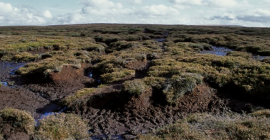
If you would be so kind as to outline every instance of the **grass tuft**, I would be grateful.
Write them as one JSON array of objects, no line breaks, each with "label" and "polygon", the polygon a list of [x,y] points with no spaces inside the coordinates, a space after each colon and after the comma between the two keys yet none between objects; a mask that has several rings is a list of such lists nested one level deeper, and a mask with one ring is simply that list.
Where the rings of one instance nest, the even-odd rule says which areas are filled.
[{"label": "grass tuft", "polygon": [[25,111],[18,110],[18,109],[7,108],[5,109],[0,111],[0,134],[3,134],[3,132],[7,132],[8,131],[12,133],[13,132],[24,132],[28,134],[29,135],[33,134],[34,132],[35,121],[31,114]]},{"label": "grass tuft", "polygon": [[87,138],[89,137],[88,130],[87,122],[83,120],[79,116],[72,114],[68,114],[62,113],[60,114],[56,114],[48,116],[46,118],[39,120],[34,137],[34,139],[44,139],[42,140],[49,139],[57,140],[70,139],[82,139]]}]

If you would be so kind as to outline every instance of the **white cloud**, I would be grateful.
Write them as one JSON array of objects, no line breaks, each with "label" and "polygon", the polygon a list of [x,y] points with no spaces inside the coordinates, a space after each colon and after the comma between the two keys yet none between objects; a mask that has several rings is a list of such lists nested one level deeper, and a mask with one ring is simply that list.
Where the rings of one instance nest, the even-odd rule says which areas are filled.
[{"label": "white cloud", "polygon": [[143,3],[142,2],[142,0],[134,0],[134,3],[139,4]]},{"label": "white cloud", "polygon": [[141,0],[81,0],[76,7],[78,9],[72,9],[68,11],[67,9],[63,10],[59,9],[58,11],[61,11],[61,14],[55,13],[55,9],[40,7],[31,7],[27,6],[14,7],[12,4],[0,2],[0,25],[45,25],[49,23],[52,24],[68,24],[91,23],[140,23],[163,24],[193,24],[220,25],[218,24],[227,25],[235,25],[258,26],[269,26],[270,20],[270,10],[268,10],[270,3],[268,0],[255,1],[251,0],[226,0],[222,1],[214,0],[165,0],[159,1],[149,0],[145,1]]},{"label": "white cloud", "polygon": [[47,18],[52,18],[52,15],[50,11],[47,10],[43,12],[44,17]]},{"label": "white cloud", "polygon": [[224,7],[233,7],[238,5],[237,1],[233,0],[204,0],[204,3],[207,5],[211,6]]},{"label": "white cloud", "polygon": [[[99,5],[100,3],[93,0],[82,1],[83,7],[80,12],[77,12],[71,13],[61,16],[61,18],[56,18],[56,21],[61,24],[63,23],[67,24],[79,22],[77,23],[147,23],[166,24],[170,24],[170,22],[179,23],[184,20],[180,18],[180,14],[178,10],[172,7],[163,5],[162,4],[156,5],[152,5],[141,7],[133,8],[135,7],[128,8],[121,6],[117,3],[115,3],[109,0],[103,0],[103,2],[106,2],[110,4],[105,7],[103,7]],[[80,20],[71,17],[74,17],[71,15],[79,15],[76,17],[81,17]]]},{"label": "white cloud", "polygon": [[17,9],[13,8],[11,4],[7,3],[0,2],[0,14],[4,14],[13,12],[13,11]]},{"label": "white cloud", "polygon": [[15,7],[8,3],[6,3],[0,2],[0,21],[0,25],[40,25],[47,24],[47,22],[46,18],[50,18],[51,16],[50,12],[48,11],[43,12],[45,13],[40,13],[37,11],[32,11],[27,8],[19,8]]},{"label": "white cloud", "polygon": [[203,4],[203,0],[170,0],[168,1],[175,4],[186,5],[202,5]]},{"label": "white cloud", "polygon": [[219,0],[167,0],[171,3],[183,6],[187,5],[191,5],[206,6],[210,6],[214,7],[212,6],[221,7],[233,7],[237,5],[238,4],[236,0],[221,0],[223,1]]},{"label": "white cloud", "polygon": [[85,5],[87,7],[97,8],[101,9],[114,8],[121,8],[123,7],[121,3],[115,3],[109,0],[84,0],[80,2]]},{"label": "white cloud", "polygon": [[152,5],[150,6],[146,6],[142,8],[141,9],[136,11],[138,13],[136,14],[141,14],[147,16],[164,16],[168,15],[169,17],[169,15],[173,16],[174,15],[179,14],[178,10],[174,8],[163,5]]}]

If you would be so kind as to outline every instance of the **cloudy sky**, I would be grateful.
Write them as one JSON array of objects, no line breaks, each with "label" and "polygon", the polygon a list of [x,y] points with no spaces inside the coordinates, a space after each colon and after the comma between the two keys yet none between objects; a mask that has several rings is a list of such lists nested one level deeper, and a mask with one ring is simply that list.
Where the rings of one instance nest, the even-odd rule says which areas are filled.
[{"label": "cloudy sky", "polygon": [[13,25],[45,25],[68,24],[100,23],[137,23],[160,24],[177,24],[200,25],[239,25],[253,27],[270,27],[270,0],[46,0],[48,1],[40,0],[0,0],[0,26]]}]

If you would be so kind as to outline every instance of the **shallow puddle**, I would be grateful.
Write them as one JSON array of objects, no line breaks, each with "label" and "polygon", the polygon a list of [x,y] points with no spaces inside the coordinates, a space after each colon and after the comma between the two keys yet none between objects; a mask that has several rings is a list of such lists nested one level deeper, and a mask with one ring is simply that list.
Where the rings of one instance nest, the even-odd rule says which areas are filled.
[{"label": "shallow puddle", "polygon": [[93,78],[96,82],[96,83],[100,85],[101,83],[102,85],[100,78],[100,76],[94,75],[93,71],[91,70],[89,70],[86,74],[87,77]]},{"label": "shallow puddle", "polygon": [[226,56],[228,53],[229,52],[234,50],[224,47],[220,47],[212,46],[212,50],[205,50],[200,53],[203,54],[212,54],[220,56]]},{"label": "shallow puddle", "polygon": [[0,82],[2,86],[8,86],[8,83],[6,82]]},{"label": "shallow puddle", "polygon": [[165,42],[167,40],[163,38],[159,39],[154,39],[155,41],[160,42]]},{"label": "shallow puddle", "polygon": [[11,87],[13,82],[8,80],[10,79],[9,78],[14,75],[15,75],[16,70],[17,70],[21,67],[25,65],[27,63],[23,63],[7,62],[0,62],[0,80],[2,85],[5,86],[9,86]]},{"label": "shallow puddle", "polygon": [[15,75],[16,70],[17,70],[21,67],[25,65],[27,63],[23,63],[7,62],[0,62],[0,76],[1,76],[0,78],[7,76],[8,74]]}]

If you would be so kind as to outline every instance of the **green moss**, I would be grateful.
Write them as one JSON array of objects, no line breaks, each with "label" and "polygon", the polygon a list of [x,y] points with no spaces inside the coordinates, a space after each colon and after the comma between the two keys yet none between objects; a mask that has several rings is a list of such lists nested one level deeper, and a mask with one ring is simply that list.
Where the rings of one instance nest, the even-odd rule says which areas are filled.
[{"label": "green moss", "polygon": [[89,137],[87,123],[78,116],[73,114],[68,114],[63,113],[59,114],[56,114],[48,116],[46,118],[39,120],[34,137],[34,139],[51,139],[55,140],[70,139],[84,139]]}]

